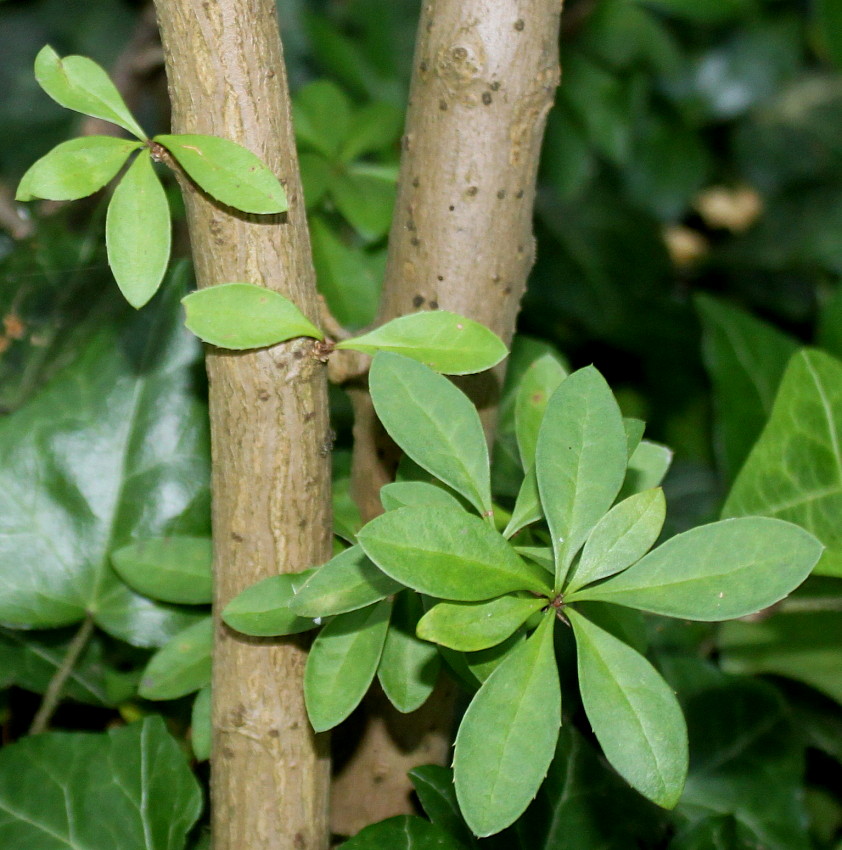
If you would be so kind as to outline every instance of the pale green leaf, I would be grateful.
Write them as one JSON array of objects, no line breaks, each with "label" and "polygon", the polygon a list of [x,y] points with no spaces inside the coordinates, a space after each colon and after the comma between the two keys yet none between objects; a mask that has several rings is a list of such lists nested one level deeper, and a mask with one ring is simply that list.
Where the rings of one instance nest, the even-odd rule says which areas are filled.
[{"label": "pale green leaf", "polygon": [[364,335],[339,342],[336,347],[356,350],[371,354],[381,351],[394,352],[421,362],[436,372],[459,375],[484,371],[499,363],[508,353],[501,339],[482,324],[444,310],[436,310],[416,313],[397,318]]},{"label": "pale green leaf", "polygon": [[222,348],[241,350],[270,346],[292,338],[304,336],[322,340],[323,335],[288,298],[267,288],[247,283],[227,283],[196,290],[182,300],[186,313],[186,326],[202,340]]},{"label": "pale green leaf", "polygon": [[42,88],[51,98],[64,107],[94,117],[103,119],[125,129],[143,141],[147,137],[131,114],[116,87],[101,66],[84,56],[68,56],[63,59],[49,46],[44,46],[35,58],[35,77]]},{"label": "pale green leaf", "polygon": [[149,154],[145,151],[138,155],[116,188],[109,204],[106,219],[106,241],[109,266],[122,293],[133,307],[139,308],[148,302],[160,285],[169,262],[171,243],[171,226],[169,205],[163,187],[154,171]]},{"label": "pale green leaf", "polygon": [[402,507],[371,520],[358,534],[358,540],[364,551],[385,573],[406,586],[438,598],[463,601],[479,601],[517,590],[530,590],[543,594],[549,593],[549,578],[542,568],[523,561],[500,535],[484,521],[464,511],[459,512],[435,506]]},{"label": "pale green leaf", "polygon": [[490,485],[488,449],[479,415],[467,397],[448,380],[418,362],[394,353],[380,352],[374,357],[369,376],[369,384],[372,400],[378,416],[389,434],[411,459],[468,499],[480,513],[491,514],[492,508]]},{"label": "pale green leaf", "polygon": [[398,481],[382,486],[379,494],[381,502],[385,510],[392,510],[402,507],[430,505],[436,505],[454,510],[463,510],[462,504],[449,492],[437,485],[421,481]]},{"label": "pale green leaf", "polygon": [[211,705],[211,685],[207,685],[198,692],[194,701],[191,714],[190,741],[195,758],[201,762],[210,759],[212,738]]},{"label": "pale green leaf", "polygon": [[462,719],[455,743],[454,778],[457,797],[467,824],[476,835],[483,837],[499,832],[520,816],[539,789],[553,756],[561,722],[561,695],[553,644],[553,625],[556,615],[551,611],[528,640],[517,647],[495,670],[476,694]]},{"label": "pale green leaf", "polygon": [[592,623],[572,609],[567,609],[577,643],[579,685],[586,714],[607,759],[628,782],[645,796],[665,808],[674,808],[682,792],[688,771],[688,748],[686,724],[675,694],[648,661],[631,647]]},{"label": "pale green leaf", "polygon": [[640,444],[642,440],[645,429],[645,423],[641,420],[624,416],[623,423],[626,432],[627,446],[627,453],[630,459]]},{"label": "pale green leaf", "polygon": [[35,198],[54,200],[72,200],[88,196],[99,190],[115,177],[133,150],[142,147],[142,143],[105,136],[92,135],[70,140],[60,144],[38,160],[26,171],[19,184],[16,195],[16,201],[29,201]]},{"label": "pale green leaf", "polygon": [[523,374],[515,400],[515,423],[517,440],[522,466],[526,471],[534,466],[538,434],[547,404],[551,396],[568,374],[553,353],[547,353],[533,361]]},{"label": "pale green leaf", "polygon": [[167,135],[156,135],[153,140],[168,150],[193,181],[215,199],[228,206],[244,212],[258,214],[278,214],[288,209],[285,191],[278,179],[264,163],[251,151],[232,141],[214,136],[189,134]]},{"label": "pale green leaf", "polygon": [[627,472],[618,497],[624,499],[634,494],[657,487],[661,484],[672,462],[673,452],[666,446],[646,440],[641,440],[629,458]]},{"label": "pale green leaf", "polygon": [[176,636],[151,658],[143,674],[139,689],[139,696],[152,700],[165,700],[174,699],[196,691],[210,683],[211,673],[211,657],[213,637],[213,625],[211,617],[205,617]]},{"label": "pale green leaf", "polygon": [[512,514],[503,533],[504,537],[508,539],[527,526],[543,518],[543,510],[541,504],[535,467],[531,466],[526,473],[520,487]]},{"label": "pale green leaf", "polygon": [[298,589],[316,572],[315,568],[296,573],[287,573],[269,577],[248,587],[229,602],[221,614],[224,622],[237,631],[256,636],[275,636],[295,634],[314,628],[317,624],[312,618],[303,618],[294,613],[289,605]]}]

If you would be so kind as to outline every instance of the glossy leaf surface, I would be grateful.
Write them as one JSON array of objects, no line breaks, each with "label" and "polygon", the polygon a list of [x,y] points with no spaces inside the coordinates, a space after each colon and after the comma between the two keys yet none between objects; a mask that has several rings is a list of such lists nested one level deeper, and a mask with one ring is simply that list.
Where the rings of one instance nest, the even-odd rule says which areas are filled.
[{"label": "glossy leaf surface", "polygon": [[312,618],[299,617],[289,606],[296,592],[316,571],[314,568],[297,573],[288,573],[269,577],[248,587],[235,597],[223,610],[222,617],[227,624],[238,631],[255,636],[275,636],[295,634],[314,628],[316,624]]},{"label": "glossy leaf surface", "polygon": [[155,700],[175,699],[198,690],[210,683],[213,627],[210,616],[198,622],[177,635],[151,658],[143,674],[139,690],[140,697]]}]

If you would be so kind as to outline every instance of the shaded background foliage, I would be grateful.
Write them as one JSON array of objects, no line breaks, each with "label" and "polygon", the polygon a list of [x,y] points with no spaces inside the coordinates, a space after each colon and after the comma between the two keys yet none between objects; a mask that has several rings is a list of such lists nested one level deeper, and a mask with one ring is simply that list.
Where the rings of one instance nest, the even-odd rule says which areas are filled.
[{"label": "shaded background foliage", "polygon": [[[666,483],[672,533],[716,516],[771,411],[790,355],[805,344],[842,356],[842,202],[842,15],[835,0],[570,0],[565,7],[562,40],[563,82],[547,128],[536,209],[537,259],[520,318],[516,350],[524,363],[551,345],[575,368],[594,361],[615,389],[625,414],[648,420],[647,437],[669,444],[676,456]],[[567,726],[548,782],[521,825],[500,846],[546,847],[839,848],[842,844],[842,723],[839,712],[842,646],[839,582],[832,574],[811,584],[809,594],[829,600],[823,609],[724,629],[649,620],[648,637],[654,657],[685,702],[695,759],[679,814],[668,818],[642,802],[603,767],[583,731]],[[104,333],[130,338],[136,322],[114,294],[102,249],[103,197],[72,206],[43,204],[21,218],[10,198],[24,169],[56,143],[78,132],[102,131],[56,107],[36,86],[31,63],[41,45],[90,56],[111,69],[130,59],[127,100],[150,133],[168,130],[164,75],[143,4],[107,0],[69,5],[51,0],[8,0],[0,5],[0,160],[0,408],[21,423],[51,377],[66,368],[82,384],[98,371],[94,351]],[[374,315],[382,273],[418,4],[412,0],[280,0],[320,290],[343,325],[363,328]],[[74,670],[55,727],[96,729],[163,710],[172,732],[183,738],[193,722],[193,742],[200,756],[204,701],[149,701],[174,694],[141,677],[153,647],[205,613],[200,607],[170,612],[154,602],[161,640],[150,640],[137,610],[117,627],[102,621]],[[19,738],[72,638],[72,630],[30,631],[0,615],[0,675],[4,744]],[[350,421],[343,393],[335,391],[338,532],[354,523],[345,488]],[[495,492],[504,504],[517,490],[505,400],[497,452]],[[447,782],[436,776],[415,782],[428,815],[446,801]],[[204,533],[207,519],[184,513],[148,527]],[[188,365],[178,387],[203,405],[201,369]],[[0,454],[20,452],[19,429],[0,425]],[[747,650],[762,628],[773,635],[766,655]],[[200,651],[189,683],[193,691],[208,679]],[[625,832],[605,835],[608,799]],[[557,789],[577,789],[577,802],[559,810]],[[183,417],[175,427],[202,430],[197,418]],[[801,655],[780,657],[783,644],[800,646]],[[119,530],[120,545],[140,532],[136,527]],[[564,712],[578,716],[574,698]],[[826,365],[829,387],[838,376]]]}]

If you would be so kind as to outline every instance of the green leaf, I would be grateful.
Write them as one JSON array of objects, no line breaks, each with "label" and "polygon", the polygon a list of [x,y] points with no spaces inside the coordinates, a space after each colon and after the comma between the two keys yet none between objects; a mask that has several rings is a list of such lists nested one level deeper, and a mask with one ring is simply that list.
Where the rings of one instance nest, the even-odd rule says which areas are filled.
[{"label": "green leaf", "polygon": [[301,617],[321,617],[349,612],[372,604],[403,589],[403,585],[392,580],[373,564],[359,546],[352,546],[337,555],[314,572],[296,591],[289,604],[290,610]]},{"label": "green leaf", "polygon": [[195,369],[199,351],[194,339],[178,326],[176,304],[185,281],[179,271],[149,309],[101,324],[72,364],[63,370],[31,402],[0,422],[0,621],[27,628],[48,628],[80,622],[90,610],[99,625],[111,634],[140,646],[159,646],[196,619],[196,615],[155,603],[131,591],[110,568],[110,553],[137,539],[167,535],[206,535],[209,517],[207,408],[195,395]]},{"label": "green leaf", "polygon": [[391,602],[384,600],[369,607],[339,615],[324,626],[314,642],[308,656],[304,678],[304,697],[311,724],[316,732],[322,732],[332,728],[349,716],[363,698],[373,679],[379,664],[388,628],[391,610]]},{"label": "green leaf", "polygon": [[568,603],[578,599],[600,600],[674,617],[704,621],[718,621],[748,615],[777,602],[804,581],[822,553],[822,546],[811,534],[790,523],[763,517],[750,517],[721,521],[697,527],[671,538],[644,557],[633,567],[598,584],[589,586],[566,596]]},{"label": "green leaf", "polygon": [[577,645],[579,682],[584,708],[596,736],[608,760],[629,783],[649,799],[666,808],[674,807],[682,793],[688,769],[688,749],[686,725],[679,705],[671,689],[647,660],[629,646],[593,624],[569,607],[567,613],[574,630]]},{"label": "green leaf", "polygon": [[628,467],[624,481],[618,497],[624,499],[630,496],[659,486],[663,480],[672,462],[673,452],[666,446],[646,440],[641,440],[629,458]]},{"label": "green leaf", "polygon": [[297,337],[304,336],[322,340],[324,336],[289,299],[267,288],[247,283],[227,283],[193,291],[182,300],[186,313],[185,324],[194,334],[204,341],[222,348],[241,350],[270,346]]},{"label": "green leaf", "polygon": [[159,288],[169,262],[171,245],[171,226],[169,205],[163,187],[154,171],[149,154],[143,151],[136,158],[116,188],[109,203],[106,220],[106,241],[109,266],[122,293],[133,307],[139,308],[146,304]]},{"label": "green leaf", "polygon": [[541,504],[535,467],[531,466],[527,471],[522,481],[511,517],[502,535],[508,539],[512,537],[525,527],[543,518],[544,514]]},{"label": "green leaf", "polygon": [[456,510],[463,510],[462,505],[454,496],[443,488],[436,485],[421,481],[399,481],[382,486],[379,494],[381,502],[385,510],[393,510],[401,507],[435,505]]},{"label": "green leaf", "polygon": [[543,567],[552,574],[554,570],[554,559],[551,547],[523,546],[515,546],[515,551],[520,555],[538,564]]},{"label": "green leaf", "polygon": [[552,759],[561,722],[561,695],[553,644],[553,625],[556,615],[552,611],[528,640],[517,647],[491,675],[476,694],[462,720],[455,742],[454,777],[457,797],[467,824],[476,835],[483,837],[498,832],[516,820],[536,794]]},{"label": "green leaf", "polygon": [[723,508],[723,516],[765,515],[796,522],[815,535],[828,547],[816,570],[817,574],[842,576],[842,527],[839,522],[842,500],[842,363],[819,351],[803,350],[793,357],[784,375],[767,425],[736,480]]},{"label": "green leaf", "polygon": [[391,621],[377,673],[378,679],[388,699],[397,710],[404,713],[415,711],[424,704],[436,685],[440,669],[440,656],[435,646],[416,637],[416,627],[424,609],[419,595],[406,590],[395,597]]},{"label": "green leaf", "polygon": [[186,836],[202,812],[201,791],[176,741],[167,733],[162,718],[154,716],[137,723],[101,734],[79,733],[50,733],[28,737],[4,747],[0,753],[0,842],[4,847],[46,850],[71,850],[109,848],[116,850],[182,850]]},{"label": "green leaf", "polygon": [[212,741],[211,700],[211,685],[206,685],[197,694],[193,704],[191,715],[190,740],[194,755],[198,762],[206,761],[210,758]]},{"label": "green leaf", "polygon": [[206,537],[173,536],[165,538],[154,538],[137,541],[121,548],[111,554],[111,562],[118,575],[133,589],[151,598],[173,603],[196,604],[212,602],[212,540]]},{"label": "green leaf", "polygon": [[828,54],[837,67],[842,67],[842,9],[836,0],[819,0],[815,8],[821,36]]},{"label": "green leaf", "polygon": [[211,677],[211,658],[213,638],[213,625],[210,617],[205,617],[176,636],[151,658],[144,672],[139,689],[139,695],[145,699],[156,700],[174,699],[196,691],[209,684]]},{"label": "green leaf", "polygon": [[420,363],[393,353],[379,352],[373,360],[369,376],[369,384],[372,400],[378,416],[389,434],[411,459],[462,495],[482,513],[490,515],[492,511],[488,450],[478,413],[466,396],[449,381]]},{"label": "green leaf", "polygon": [[499,363],[507,354],[507,349],[499,337],[482,324],[444,310],[436,310],[411,314],[397,318],[364,335],[339,342],[336,347],[355,350],[370,354],[380,351],[393,352],[419,361],[435,371],[446,374],[462,375],[484,371]]},{"label": "green leaf", "polygon": [[523,374],[515,401],[515,426],[520,457],[523,468],[527,470],[534,466],[536,448],[539,430],[549,399],[567,376],[567,372],[552,353],[547,353],[532,362]]},{"label": "green leaf", "polygon": [[327,80],[318,80],[301,88],[296,94],[293,101],[293,114],[296,138],[300,145],[314,149],[322,154],[330,160],[336,159],[341,146],[348,136],[351,122],[351,106],[347,97],[339,87]]},{"label": "green leaf", "polygon": [[21,179],[16,195],[16,201],[29,201],[35,198],[54,200],[72,200],[88,196],[99,190],[117,175],[132,151],[142,147],[142,143],[110,137],[93,135],[70,140],[58,145],[32,165]]},{"label": "green leaf", "polygon": [[642,440],[645,429],[645,422],[638,419],[628,417],[624,417],[623,422],[626,434],[627,442],[627,453],[630,459],[631,459]]},{"label": "green leaf", "polygon": [[331,184],[330,192],[338,210],[364,240],[370,242],[380,239],[388,232],[391,223],[395,199],[395,181],[390,174],[369,173],[361,166],[349,166],[345,172],[338,175]]},{"label": "green leaf", "polygon": [[68,56],[63,59],[49,46],[45,46],[37,55],[35,61],[35,76],[42,89],[55,101],[66,108],[110,122],[125,129],[142,141],[146,141],[146,135],[134,119],[116,88],[102,67],[87,57],[79,56]]},{"label": "green leaf", "polygon": [[458,840],[467,847],[476,847],[476,840],[465,823],[459,808],[454,789],[452,769],[440,765],[430,764],[413,768],[408,774],[425,814],[429,817],[430,821]]},{"label": "green leaf", "polygon": [[704,0],[700,2],[696,0],[638,0],[646,5],[671,16],[693,22],[712,25],[724,23],[747,14],[752,10],[752,0]]},{"label": "green leaf", "polygon": [[514,633],[530,616],[548,605],[547,597],[519,597],[506,595],[486,602],[476,603],[443,602],[435,605],[421,618],[418,627],[418,636],[458,651],[477,651],[497,645]]},{"label": "green leaf", "polygon": [[456,653],[440,646],[440,651],[443,656],[451,658],[454,654],[460,659],[464,660],[468,673],[478,685],[486,681],[502,662],[521,644],[527,639],[524,630],[519,630],[501,643],[487,649],[469,653]]},{"label": "green leaf", "polygon": [[388,575],[397,581],[422,593],[444,599],[464,601],[479,601],[517,590],[531,590],[543,594],[549,593],[548,575],[541,568],[524,562],[497,532],[482,520],[470,514],[436,506],[402,507],[371,520],[358,534],[358,541],[368,556]]},{"label": "green leaf", "polygon": [[623,571],[644,556],[654,544],[661,532],[666,514],[666,504],[662,489],[656,488],[632,496],[616,505],[597,523],[587,540],[578,563],[566,589],[567,594],[585,585]]},{"label": "green leaf", "polygon": [[366,105],[354,112],[351,118],[347,134],[342,143],[338,157],[344,162],[349,162],[363,155],[380,152],[395,146],[401,133],[404,117],[403,112],[391,104],[383,102],[375,102]]},{"label": "green leaf", "polygon": [[366,827],[354,837],[340,845],[340,850],[409,850],[464,850],[463,845],[456,839],[435,825],[415,815],[398,815]]},{"label": "green leaf", "polygon": [[228,206],[244,212],[264,215],[282,213],[288,209],[287,198],[283,186],[267,166],[251,151],[232,141],[214,136],[189,134],[167,135],[156,135],[153,140],[167,149],[194,182],[215,199]]},{"label": "green leaf", "polygon": [[577,371],[564,380],[549,402],[540,431],[536,451],[536,473],[541,500],[550,530],[556,559],[556,583],[562,584],[572,560],[596,523],[610,508],[623,482],[627,463],[627,442],[621,414],[610,388],[595,368],[589,367]]},{"label": "green leaf", "polygon": [[[319,205],[328,190],[333,177],[333,168],[330,162],[321,155],[316,153],[303,152],[299,158],[299,165],[306,209],[310,211]],[[314,221],[320,221],[318,217],[314,217]]]},{"label": "green leaf", "polygon": [[222,613],[222,618],[226,624],[240,632],[256,636],[275,636],[295,634],[314,628],[316,624],[313,619],[300,617],[292,611],[289,605],[298,589],[317,572],[315,568],[296,573],[287,573],[269,577],[247,588],[230,601]]}]

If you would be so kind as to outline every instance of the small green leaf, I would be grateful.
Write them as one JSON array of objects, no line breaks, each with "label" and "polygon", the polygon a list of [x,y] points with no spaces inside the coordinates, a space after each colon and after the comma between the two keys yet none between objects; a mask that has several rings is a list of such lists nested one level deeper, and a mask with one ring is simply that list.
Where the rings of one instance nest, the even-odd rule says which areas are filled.
[{"label": "small green leaf", "polygon": [[35,58],[35,76],[42,89],[55,101],[66,108],[110,122],[125,129],[142,141],[146,141],[146,135],[137,123],[114,85],[102,67],[87,57],[73,55],[60,59],[57,53],[49,46],[44,46]]},{"label": "small green leaf", "polygon": [[569,593],[582,586],[621,572],[643,557],[655,543],[662,529],[666,514],[666,505],[663,492],[659,487],[632,496],[616,505],[598,522],[589,536],[566,590]]},{"label": "small green leaf", "polygon": [[120,577],[135,590],[149,597],[166,602],[189,604],[208,603],[212,601],[212,540],[208,538],[173,536],[174,537],[145,539],[120,548],[111,554],[112,565]]},{"label": "small green leaf", "polygon": [[270,346],[297,337],[303,336],[323,340],[323,335],[301,312],[291,301],[278,293],[263,287],[247,283],[227,283],[206,288],[191,293],[182,300],[186,313],[186,326],[197,336],[204,341],[222,348],[241,350]]},{"label": "small green leaf", "polygon": [[497,532],[481,519],[466,512],[433,506],[403,508],[388,512],[370,521],[358,534],[359,543],[370,558],[388,575],[397,581],[422,593],[448,600],[473,601],[488,599],[513,591],[526,589],[545,594],[549,592],[548,575],[540,567],[524,562]]},{"label": "small green leaf", "polygon": [[749,517],[721,521],[697,527],[671,538],[644,557],[633,567],[598,584],[585,587],[565,597],[568,602],[580,599],[605,601],[679,618],[704,621],[718,621],[748,615],[777,602],[804,581],[821,555],[823,547],[812,535],[791,523],[764,517]]},{"label": "small green leaf", "polygon": [[618,498],[624,499],[634,494],[659,486],[663,480],[672,462],[673,452],[666,446],[646,440],[641,440],[629,458],[628,467],[622,487]]},{"label": "small green leaf", "polygon": [[281,574],[267,578],[247,588],[230,601],[222,613],[222,618],[226,624],[240,632],[256,636],[275,636],[295,634],[314,628],[317,624],[310,618],[302,618],[295,614],[289,606],[297,591],[317,570],[309,569],[298,573]]},{"label": "small green leaf", "polygon": [[645,429],[645,422],[636,418],[624,417],[623,422],[626,434],[627,444],[627,455],[631,458],[642,440]]},{"label": "small green leaf", "polygon": [[410,591],[403,591],[395,597],[391,621],[377,673],[378,679],[388,699],[397,710],[404,713],[415,711],[423,705],[434,689],[440,670],[440,656],[435,646],[416,636],[416,628],[423,611],[423,606],[419,595]]},{"label": "small green leaf", "polygon": [[349,162],[367,154],[381,152],[395,145],[399,138],[403,124],[404,116],[402,111],[389,103],[381,102],[374,102],[360,108],[352,115],[348,131],[339,151],[339,158],[344,162]]},{"label": "small green leaf", "polygon": [[392,510],[402,507],[430,505],[436,505],[454,510],[463,510],[462,505],[453,495],[440,486],[421,481],[399,481],[382,486],[379,494],[381,502],[385,510]]},{"label": "small green leaf", "polygon": [[567,376],[567,372],[552,353],[547,353],[535,360],[524,372],[515,400],[515,423],[518,447],[523,468],[527,470],[534,466],[536,446],[540,427],[549,399]]},{"label": "small green leaf", "polygon": [[420,620],[417,633],[419,637],[459,651],[477,651],[497,645],[514,633],[530,616],[548,605],[548,598],[520,597],[505,595],[489,601],[477,603],[444,602],[434,605]]},{"label": "small green leaf", "polygon": [[627,462],[627,440],[621,414],[610,388],[595,367],[589,367],[577,371],[564,380],[549,402],[541,427],[536,450],[536,472],[541,500],[551,533],[556,560],[556,583],[562,584],[572,560],[596,523],[610,508],[624,480]]},{"label": "small green leaf", "polygon": [[509,539],[527,526],[543,518],[543,510],[541,505],[535,468],[531,466],[526,473],[520,487],[512,514],[502,536]]},{"label": "small green leaf", "polygon": [[429,764],[413,768],[408,773],[424,812],[432,822],[454,837],[467,847],[476,847],[476,840],[467,827],[460,811],[453,784],[453,774],[452,769],[439,765]]},{"label": "small green leaf", "polygon": [[165,700],[174,699],[196,691],[210,683],[211,675],[211,658],[213,634],[213,625],[211,617],[207,617],[178,634],[151,658],[144,671],[138,692],[141,697],[152,700]]},{"label": "small green leaf", "polygon": [[[333,169],[330,162],[318,153],[303,152],[299,158],[299,167],[304,195],[306,209],[309,211],[318,206],[325,195],[333,178]],[[315,216],[316,221],[320,220]]]},{"label": "small green leaf", "polygon": [[437,826],[415,815],[397,815],[366,827],[355,836],[341,845],[339,850],[415,850],[465,850],[459,841]]},{"label": "small green leaf", "polygon": [[332,182],[330,192],[337,209],[347,220],[362,238],[369,242],[380,239],[388,232],[392,217],[396,192],[395,182],[390,173],[371,173],[374,169],[364,169],[363,165],[355,166],[351,165]]},{"label": "small green leaf", "polygon": [[276,214],[288,210],[288,205],[284,188],[267,166],[251,151],[232,141],[214,136],[189,134],[169,135],[156,135],[153,140],[167,149],[192,179],[206,192],[221,203],[247,213],[262,214]]},{"label": "small green leaf", "polygon": [[543,567],[552,574],[554,570],[554,561],[552,547],[519,546],[515,546],[515,551],[522,556],[529,559]]},{"label": "small green leaf", "polygon": [[307,581],[299,587],[289,605],[290,610],[302,617],[321,617],[344,613],[368,606],[403,589],[403,585],[392,580],[373,564],[359,546],[352,546],[336,556],[315,571]]},{"label": "small green leaf", "polygon": [[457,797],[467,824],[476,835],[483,837],[499,832],[516,820],[536,794],[552,760],[561,722],[561,695],[553,644],[553,627],[556,613],[550,612],[533,635],[510,654],[495,670],[476,694],[462,720],[455,742],[454,778]]},{"label": "small green leaf", "polygon": [[458,653],[440,646],[440,651],[444,657],[448,652],[451,656],[455,655],[465,663],[468,672],[476,682],[481,683],[485,682],[498,666],[521,644],[527,639],[524,630],[519,630],[501,643],[487,649],[469,653]]},{"label": "small green leaf", "polygon": [[675,806],[683,790],[688,768],[688,748],[686,724],[679,705],[671,689],[647,660],[629,646],[587,620],[572,609],[566,609],[574,631],[577,645],[579,682],[584,708],[596,736],[608,760],[633,787],[662,807],[671,808]]},{"label": "small green leaf", "polygon": [[347,137],[351,120],[351,106],[347,97],[341,89],[329,80],[318,80],[301,88],[296,94],[293,100],[293,114],[296,140],[303,146],[312,148],[332,161],[337,157],[340,147]]},{"label": "small green leaf", "polygon": [[144,151],[138,155],[115,190],[108,207],[106,219],[106,241],[109,265],[120,289],[126,300],[137,309],[146,304],[159,288],[169,262],[171,243],[171,226],[169,205],[163,188],[153,168],[148,152]]},{"label": "small green leaf", "polygon": [[390,619],[391,602],[384,600],[369,607],[339,615],[331,620],[319,633],[309,653],[304,676],[304,695],[310,721],[315,731],[320,732],[334,727],[348,716],[360,702],[374,678],[380,659]]},{"label": "small green leaf", "polygon": [[411,459],[468,499],[482,513],[490,515],[492,510],[488,449],[479,415],[467,397],[448,380],[416,361],[393,353],[379,352],[373,360],[369,376],[371,397],[378,416],[389,434]]},{"label": "small green leaf", "polygon": [[69,140],[58,145],[32,165],[21,179],[16,195],[16,201],[29,201],[35,198],[54,200],[72,200],[88,196],[99,190],[115,177],[133,150],[143,147],[140,142],[95,135]]},{"label": "small green leaf", "polygon": [[462,375],[484,371],[499,363],[507,354],[507,349],[499,337],[482,324],[444,310],[437,310],[411,314],[397,318],[364,335],[339,342],[336,347],[356,350],[371,354],[381,351],[393,352],[423,363],[434,371],[446,374]]},{"label": "small green leaf", "polygon": [[210,758],[212,738],[211,707],[211,685],[206,685],[197,694],[192,707],[191,717],[190,740],[194,755],[198,762],[206,761]]}]

